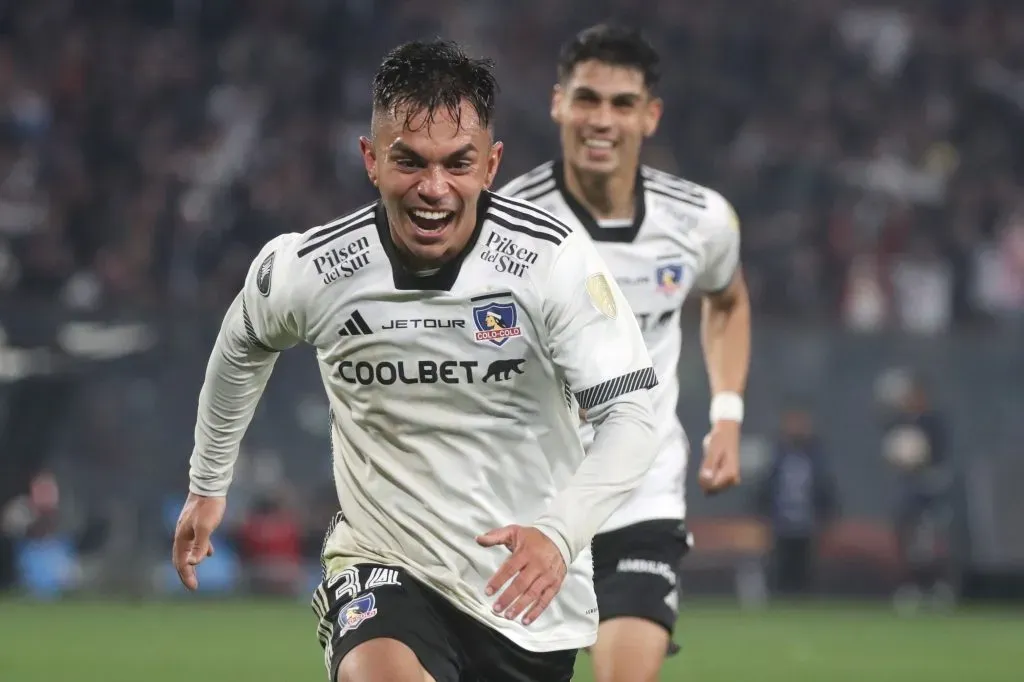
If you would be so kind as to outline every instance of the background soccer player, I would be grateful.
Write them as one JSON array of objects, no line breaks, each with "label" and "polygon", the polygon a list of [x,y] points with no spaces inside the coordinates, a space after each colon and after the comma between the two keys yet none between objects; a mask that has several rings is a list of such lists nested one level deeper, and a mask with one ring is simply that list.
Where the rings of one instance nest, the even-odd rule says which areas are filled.
[{"label": "background soccer player", "polygon": [[684,482],[687,458],[686,440],[676,414],[679,390],[677,372],[681,339],[679,310],[691,289],[703,296],[702,339],[712,393],[711,430],[706,439],[699,483],[709,493],[723,490],[739,482],[739,448],[744,392],[749,361],[750,314],[747,290],[739,268],[739,221],[729,203],[717,192],[640,164],[641,143],[656,132],[663,106],[655,91],[659,75],[659,56],[638,31],[603,24],[583,31],[563,48],[550,111],[561,132],[561,156],[510,182],[499,193],[530,200],[592,237],[618,281],[640,323],[661,383],[654,391],[658,430],[658,459],[639,490],[610,518],[594,541],[595,577],[602,624],[592,655],[598,682],[656,680],[677,618],[677,565],[690,545],[685,527]]},{"label": "background soccer player", "polygon": [[[368,175],[381,200],[304,234],[284,234],[263,247],[224,320],[200,396],[189,494],[176,530],[173,558],[185,586],[197,587],[195,565],[211,552],[210,535],[221,519],[238,447],[280,350],[305,342],[315,348],[331,408],[334,471],[342,512],[332,522],[323,553],[325,580],[312,599],[331,680],[452,681],[463,679],[558,681],[571,678],[577,649],[594,643],[598,626],[589,547],[600,525],[641,481],[655,456],[651,388],[657,381],[635,317],[590,240],[528,203],[486,193],[497,170],[503,147],[493,139],[492,120],[496,85],[488,62],[471,59],[449,42],[405,44],[388,55],[374,78],[371,137],[359,140]],[[566,392],[589,412],[597,433],[586,458]]]}]

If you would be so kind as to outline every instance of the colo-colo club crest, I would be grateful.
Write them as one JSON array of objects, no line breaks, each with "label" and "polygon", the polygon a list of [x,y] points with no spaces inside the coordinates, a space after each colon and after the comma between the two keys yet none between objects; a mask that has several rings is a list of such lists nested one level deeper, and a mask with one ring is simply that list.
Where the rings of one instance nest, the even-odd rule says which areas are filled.
[{"label": "colo-colo club crest", "polygon": [[497,346],[502,346],[511,338],[521,336],[521,330],[517,323],[517,309],[514,303],[500,303],[493,302],[480,306],[473,307],[473,319],[476,329],[475,340],[479,342],[490,342]]}]

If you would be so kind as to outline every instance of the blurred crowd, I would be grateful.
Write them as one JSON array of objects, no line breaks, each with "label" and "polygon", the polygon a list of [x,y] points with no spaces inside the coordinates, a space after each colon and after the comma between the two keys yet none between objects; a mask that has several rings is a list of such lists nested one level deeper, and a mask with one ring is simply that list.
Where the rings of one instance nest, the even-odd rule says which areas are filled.
[{"label": "blurred crowd", "polygon": [[[742,218],[744,262],[757,315],[786,321],[837,324],[860,331],[891,329],[934,335],[955,327],[1024,328],[1024,2],[1003,0],[425,0],[0,0],[0,310],[0,374],[15,381],[19,364],[3,345],[15,325],[5,303],[60,305],[86,312],[105,308],[176,312],[164,319],[189,321],[194,307],[217,319],[261,244],[280,232],[308,230],[372,198],[356,142],[369,126],[371,77],[383,54],[403,40],[441,35],[496,60],[502,91],[497,128],[507,147],[499,184],[557,154],[558,138],[548,113],[559,45],[581,28],[609,18],[624,18],[644,28],[663,56],[664,124],[645,150],[646,162],[722,191]],[[0,587],[3,581],[3,537],[36,540],[19,558],[42,592],[78,582],[118,582],[140,573],[166,589],[177,589],[165,556],[181,500],[183,473],[194,414],[194,388],[181,377],[199,377],[209,343],[180,339],[190,331],[170,323],[176,345],[146,370],[131,367],[119,378],[100,366],[77,398],[66,384],[23,381],[5,398],[8,414],[0,438]],[[272,403],[273,418],[254,440],[280,458],[243,458],[215,563],[224,587],[242,582],[267,592],[299,590],[316,577],[319,535],[336,504],[332,489],[294,491],[282,466],[322,459],[321,441],[296,447],[295,432],[322,434],[326,418],[297,390]],[[810,495],[788,491],[786,472],[813,459],[800,433],[781,440],[767,517],[803,499],[797,526],[808,538],[835,509],[824,473]],[[52,441],[72,400],[80,402],[69,472],[47,470]],[[1000,365],[988,379],[1001,382],[1008,423],[1016,423],[1012,374]],[[813,360],[815,353],[794,353],[788,335],[766,357]],[[86,558],[100,546],[112,561],[91,565]],[[159,560],[151,577],[139,551]],[[15,481],[18,472],[34,476],[27,491]],[[1020,443],[1010,430],[995,442]],[[805,378],[823,371],[810,360]]]},{"label": "blurred crowd", "polygon": [[734,202],[744,223],[746,266],[758,312],[782,317],[840,321],[858,329],[899,328],[925,333],[984,321],[1016,325],[1024,315],[1024,135],[1024,4],[995,0],[687,0],[557,0],[5,0],[0,8],[0,287],[7,295],[57,297],[70,305],[196,303],[221,306],[259,245],[273,235],[322,223],[372,196],[358,160],[356,137],[367,129],[370,78],[383,53],[402,40],[439,34],[496,59],[503,90],[498,131],[508,146],[502,180],[557,153],[547,105],[559,43],[587,24],[618,15],[644,27],[663,54],[666,112],[662,129],[647,151],[649,162],[720,190]]}]

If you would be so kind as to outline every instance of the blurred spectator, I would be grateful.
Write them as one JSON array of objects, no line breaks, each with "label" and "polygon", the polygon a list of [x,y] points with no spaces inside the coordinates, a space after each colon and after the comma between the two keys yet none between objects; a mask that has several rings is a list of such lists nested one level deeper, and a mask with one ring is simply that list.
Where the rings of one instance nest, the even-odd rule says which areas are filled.
[{"label": "blurred spectator", "polygon": [[946,332],[952,322],[953,307],[952,274],[949,264],[942,259],[933,242],[922,236],[917,236],[910,250],[895,262],[892,269],[893,300],[900,328],[911,333],[932,334]]},{"label": "blurred spectator", "polygon": [[792,405],[782,415],[780,434],[772,462],[760,484],[757,497],[759,510],[769,521],[773,537],[771,576],[774,591],[783,595],[805,594],[813,588],[813,574],[818,540],[830,521],[838,514],[838,503],[836,486],[822,446],[816,436],[812,416],[804,406]]},{"label": "blurred spectator", "polygon": [[979,246],[975,255],[978,277],[976,285],[977,304],[983,310],[995,316],[1019,323],[1024,322],[1024,199],[1001,224],[991,241]]},{"label": "blurred spectator", "polygon": [[1024,25],[1024,7],[990,0],[887,7],[859,0],[816,2],[745,0],[689,3],[685,12],[664,1],[638,9],[623,0],[454,4],[443,26],[412,0],[366,2],[296,1],[111,3],[40,0],[5,4],[0,12],[0,141],[0,286],[7,291],[30,292],[82,305],[125,304],[152,306],[168,299],[222,307],[258,246],[279,232],[306,229],[371,196],[356,150],[356,137],[367,129],[369,79],[379,56],[399,41],[441,32],[497,59],[504,95],[498,133],[509,144],[503,174],[514,175],[549,157],[557,138],[547,114],[556,48],[568,35],[603,17],[626,12],[649,31],[668,64],[687,64],[667,71],[662,92],[670,115],[649,151],[652,162],[721,190],[733,200],[745,225],[744,261],[759,313],[795,318],[836,319],[870,330],[891,324],[929,333],[979,318],[1019,319],[1024,309],[1017,244],[1024,144],[1017,132],[1024,116],[1013,28]]},{"label": "blurred spectator", "polygon": [[54,475],[47,470],[33,476],[27,494],[10,501],[0,509],[0,531],[15,548],[15,562],[18,586],[32,596],[46,598],[55,597],[75,590],[83,583],[82,559],[102,545],[106,534],[105,524],[99,519],[89,515],[72,523],[67,523],[58,482]]},{"label": "blurred spectator", "polygon": [[942,604],[952,597],[949,584],[951,567],[949,549],[952,516],[950,496],[953,480],[948,454],[948,428],[942,414],[933,406],[928,389],[921,377],[908,373],[896,374],[892,395],[892,411],[886,420],[883,431],[882,453],[895,471],[897,479],[897,503],[894,523],[904,572],[904,581],[896,596],[898,606],[913,608],[926,596]]},{"label": "blurred spectator", "polygon": [[298,516],[288,503],[286,495],[280,489],[258,496],[244,518],[236,534],[240,557],[246,566],[249,590],[256,594],[292,595],[305,588],[303,552],[303,534]]}]

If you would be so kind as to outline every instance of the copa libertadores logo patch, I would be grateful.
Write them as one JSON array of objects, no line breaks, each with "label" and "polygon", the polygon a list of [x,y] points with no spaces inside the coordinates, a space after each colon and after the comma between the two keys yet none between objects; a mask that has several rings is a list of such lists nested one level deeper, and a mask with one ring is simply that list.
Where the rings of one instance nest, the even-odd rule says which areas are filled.
[{"label": "copa libertadores logo patch", "polygon": [[258,291],[265,297],[269,296],[271,289],[271,276],[276,252],[272,252],[264,259],[259,268],[256,277],[256,283]]},{"label": "copa libertadores logo patch", "polygon": [[611,288],[606,277],[603,273],[597,273],[588,277],[586,281],[586,289],[592,304],[598,312],[611,319],[615,319],[617,315],[617,305]]}]

